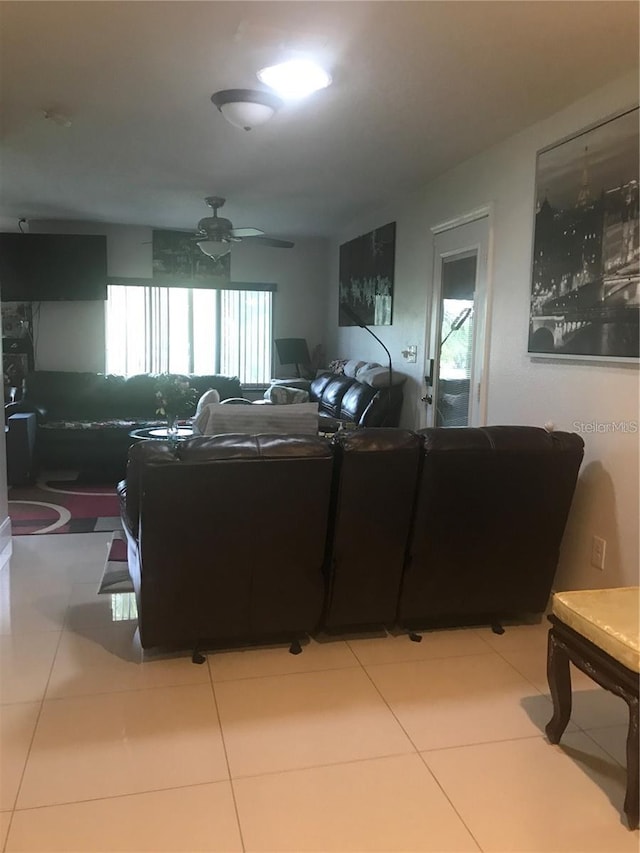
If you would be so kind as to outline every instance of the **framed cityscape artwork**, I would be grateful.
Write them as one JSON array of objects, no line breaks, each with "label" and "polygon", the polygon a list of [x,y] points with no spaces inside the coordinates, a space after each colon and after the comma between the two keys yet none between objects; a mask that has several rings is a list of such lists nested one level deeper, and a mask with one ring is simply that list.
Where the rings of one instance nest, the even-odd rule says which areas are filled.
[{"label": "framed cityscape artwork", "polygon": [[[347,305],[367,326],[392,325],[393,292],[394,284],[396,223],[393,222],[354,239],[340,246],[339,265],[339,303]],[[343,326],[356,324],[354,320],[340,312],[339,317],[339,325]]]},{"label": "framed cityscape artwork", "polygon": [[583,131],[538,153],[536,173],[536,200],[529,327],[529,354],[542,357],[639,361],[640,297],[639,146],[638,112],[635,108]]}]

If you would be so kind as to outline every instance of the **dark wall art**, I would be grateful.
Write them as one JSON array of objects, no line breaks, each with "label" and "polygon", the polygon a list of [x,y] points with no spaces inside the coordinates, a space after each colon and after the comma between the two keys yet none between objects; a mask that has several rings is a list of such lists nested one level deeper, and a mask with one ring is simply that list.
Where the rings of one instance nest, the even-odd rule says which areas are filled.
[{"label": "dark wall art", "polygon": [[[393,290],[394,283],[396,222],[393,222],[341,245],[339,264],[339,299],[341,304],[346,303],[368,326],[392,325]],[[343,326],[354,325],[354,321],[340,313],[339,325]]]},{"label": "dark wall art", "polygon": [[536,176],[536,203],[529,332],[529,353],[533,355],[605,359],[638,360],[639,354],[640,297],[639,150],[638,109],[636,108],[538,153]]},{"label": "dark wall art", "polygon": [[192,232],[154,229],[152,239],[153,267],[153,277],[158,283],[163,282],[167,287],[172,284],[193,287],[205,287],[212,282],[219,287],[230,281],[230,253],[217,260],[208,257],[199,249]]}]

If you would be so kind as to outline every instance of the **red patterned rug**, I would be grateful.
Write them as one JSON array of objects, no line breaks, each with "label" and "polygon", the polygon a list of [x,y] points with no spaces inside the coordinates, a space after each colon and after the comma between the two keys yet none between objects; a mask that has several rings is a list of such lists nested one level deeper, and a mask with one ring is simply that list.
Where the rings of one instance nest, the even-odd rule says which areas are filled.
[{"label": "red patterned rug", "polygon": [[76,533],[119,530],[121,526],[119,514],[119,502],[113,485],[98,486],[81,484],[76,480],[42,480],[32,486],[10,487],[8,492],[9,508],[13,535]]}]

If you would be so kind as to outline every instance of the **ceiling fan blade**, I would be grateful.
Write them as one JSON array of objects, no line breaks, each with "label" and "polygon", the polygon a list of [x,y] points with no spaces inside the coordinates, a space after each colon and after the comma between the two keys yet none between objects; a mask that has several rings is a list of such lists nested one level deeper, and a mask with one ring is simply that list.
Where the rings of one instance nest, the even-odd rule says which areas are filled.
[{"label": "ceiling fan blade", "polygon": [[257,236],[245,238],[248,243],[257,244],[273,247],[284,248],[291,248],[295,245],[293,242],[271,238],[267,236]]},{"label": "ceiling fan blade", "polygon": [[244,228],[235,228],[231,229],[230,234],[235,237],[243,238],[252,237],[262,236],[265,232],[259,229],[254,228],[250,227]]}]

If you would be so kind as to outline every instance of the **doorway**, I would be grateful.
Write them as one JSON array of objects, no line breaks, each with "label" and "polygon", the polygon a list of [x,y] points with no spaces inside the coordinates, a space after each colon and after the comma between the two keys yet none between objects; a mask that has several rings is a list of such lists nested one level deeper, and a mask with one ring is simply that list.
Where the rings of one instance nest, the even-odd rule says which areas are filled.
[{"label": "doorway", "polygon": [[430,352],[425,371],[426,393],[423,399],[426,404],[426,421],[428,426],[449,427],[480,426],[486,421],[486,396],[483,379],[485,374],[487,309],[487,275],[489,232],[489,216],[487,210],[469,221],[448,224],[434,229],[434,269],[431,317]]}]

